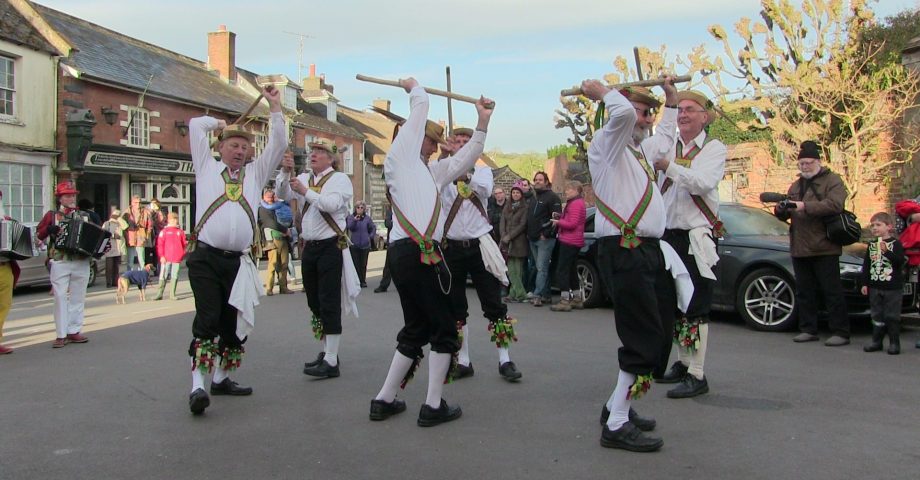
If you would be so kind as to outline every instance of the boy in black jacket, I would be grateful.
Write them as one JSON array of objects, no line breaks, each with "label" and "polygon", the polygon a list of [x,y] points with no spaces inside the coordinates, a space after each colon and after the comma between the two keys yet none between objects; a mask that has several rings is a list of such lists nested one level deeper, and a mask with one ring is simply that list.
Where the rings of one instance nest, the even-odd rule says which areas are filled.
[{"label": "boy in black jacket", "polygon": [[894,224],[892,217],[888,213],[880,212],[872,216],[870,222],[870,231],[877,238],[868,245],[863,264],[861,293],[869,296],[873,329],[872,342],[864,346],[864,352],[873,352],[882,350],[882,343],[886,330],[889,337],[888,355],[900,354],[900,344],[899,340],[902,293],[904,282],[904,266],[906,259],[902,245],[897,238],[892,235]]}]

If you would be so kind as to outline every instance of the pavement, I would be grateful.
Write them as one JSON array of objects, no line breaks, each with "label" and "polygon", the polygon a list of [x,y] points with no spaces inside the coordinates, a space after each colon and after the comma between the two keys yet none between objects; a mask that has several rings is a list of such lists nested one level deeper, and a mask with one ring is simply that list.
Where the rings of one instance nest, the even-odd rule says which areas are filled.
[{"label": "pavement", "polygon": [[264,297],[242,367],[232,378],[255,389],[251,397],[215,397],[204,416],[192,417],[187,404],[190,387],[188,349],[194,304],[186,281],[180,281],[180,301],[140,302],[132,291],[126,305],[115,305],[113,291],[97,286],[89,290],[85,331],[91,342],[53,350],[52,298],[43,290],[18,291],[4,331],[4,342],[17,350],[0,361],[0,479],[43,478],[138,478],[525,479],[595,478],[766,479],[919,478],[920,434],[917,329],[909,326],[903,334],[903,355],[863,354],[869,328],[860,325],[850,346],[829,349],[820,343],[793,344],[791,333],[773,334],[750,331],[733,316],[722,316],[712,325],[706,370],[712,392],[694,399],[674,400],[664,397],[669,386],[657,385],[633,405],[641,414],[655,417],[666,446],[658,453],[642,454],[601,448],[598,417],[617,376],[616,350],[619,345],[609,308],[561,314],[519,303],[510,306],[520,340],[510,353],[525,377],[514,385],[499,378],[496,354],[471,288],[471,353],[476,375],[445,386],[445,398],[463,407],[463,418],[434,428],[418,428],[415,422],[427,388],[427,361],[399,397],[408,403],[408,411],[382,422],[368,421],[369,403],[384,381],[402,319],[396,290],[374,295],[383,259],[382,253],[371,254],[369,286],[359,298],[360,318],[344,320],[340,378],[318,380],[302,375],[303,362],[314,358],[321,345],[312,338],[303,294]]}]

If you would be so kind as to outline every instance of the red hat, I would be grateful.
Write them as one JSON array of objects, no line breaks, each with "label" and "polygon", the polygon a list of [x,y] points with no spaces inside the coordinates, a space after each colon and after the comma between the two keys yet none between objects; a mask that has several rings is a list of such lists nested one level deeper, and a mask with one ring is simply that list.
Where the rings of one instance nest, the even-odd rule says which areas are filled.
[{"label": "red hat", "polygon": [[57,184],[55,191],[55,196],[59,197],[59,196],[72,194],[75,195],[80,192],[76,189],[71,182],[64,181]]}]

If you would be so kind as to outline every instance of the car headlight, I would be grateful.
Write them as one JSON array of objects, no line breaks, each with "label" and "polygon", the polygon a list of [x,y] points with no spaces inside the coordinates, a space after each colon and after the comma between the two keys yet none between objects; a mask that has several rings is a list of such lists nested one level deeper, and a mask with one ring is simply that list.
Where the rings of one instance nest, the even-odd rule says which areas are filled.
[{"label": "car headlight", "polygon": [[860,274],[862,271],[862,265],[844,263],[840,263],[839,266],[840,274],[843,275],[849,273]]}]

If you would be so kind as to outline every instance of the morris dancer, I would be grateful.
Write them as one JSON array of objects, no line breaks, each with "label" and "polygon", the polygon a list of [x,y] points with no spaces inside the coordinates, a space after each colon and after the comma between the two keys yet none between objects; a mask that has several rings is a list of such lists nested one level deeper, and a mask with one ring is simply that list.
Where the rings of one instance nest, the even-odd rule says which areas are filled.
[{"label": "morris dancer", "polygon": [[[261,156],[249,164],[253,134],[206,115],[189,120],[190,147],[196,176],[196,224],[189,247],[191,251],[186,260],[190,285],[194,294],[196,313],[192,328],[193,337],[188,350],[191,359],[192,387],[189,402],[192,414],[202,414],[211,402],[204,388],[204,374],[214,371],[209,393],[213,395],[251,395],[252,388],[240,386],[229,378],[229,373],[239,367],[244,352],[243,345],[254,324],[254,308],[264,291],[250,252],[251,246],[260,240],[254,208],[258,208],[263,186],[280,163],[287,144],[287,130],[282,112],[279,91],[269,86],[262,91],[270,106],[270,129],[268,142]],[[207,131],[222,129],[217,149],[220,154],[220,162],[213,159],[207,137]],[[216,360],[220,364],[214,369]]]},{"label": "morris dancer", "polygon": [[52,344],[52,348],[60,348],[69,343],[86,343],[89,339],[81,333],[84,321],[84,305],[87,286],[90,274],[90,257],[77,253],[65,252],[53,247],[60,230],[59,223],[67,216],[80,215],[86,222],[90,221],[90,216],[77,208],[76,199],[78,192],[70,182],[62,182],[57,185],[55,192],[59,206],[57,210],[47,211],[37,227],[37,239],[42,240],[48,239],[48,256],[50,260],[50,278],[55,301],[54,317],[57,335]]},{"label": "morris dancer", "polygon": [[286,158],[276,179],[277,194],[284,200],[297,199],[297,205],[302,205],[300,237],[305,243],[301,254],[303,283],[312,317],[311,324],[314,337],[323,342],[323,348],[314,361],[304,363],[304,374],[316,377],[331,378],[340,376],[338,353],[342,330],[343,299],[346,306],[346,313],[357,314],[355,299],[360,289],[352,258],[348,250],[348,240],[344,231],[349,203],[353,195],[352,182],[346,174],[336,171],[338,163],[337,148],[331,140],[320,139],[310,144],[310,174],[303,173],[295,178],[290,178],[294,168],[293,158]]},{"label": "morris dancer", "polygon": [[[592,100],[605,102],[609,120],[604,127],[596,132],[588,152],[589,168],[594,182],[598,215],[595,221],[597,235],[599,272],[613,302],[617,332],[623,345],[618,352],[620,368],[616,385],[604,413],[610,410],[600,441],[602,446],[643,452],[657,450],[664,444],[661,439],[646,436],[639,428],[650,430],[656,425],[653,420],[640,418],[630,406],[630,402],[646,392],[651,382],[651,374],[657,363],[663,337],[656,286],[667,274],[664,257],[659,241],[665,226],[664,206],[646,162],[628,147],[637,122],[636,107],[619,92],[612,90],[595,80],[587,80],[582,83],[584,94]],[[672,141],[676,114],[676,91],[668,77],[664,87],[669,108],[665,111],[659,133]]]},{"label": "morris dancer", "polygon": [[[471,177],[465,173],[453,183],[441,189],[441,213],[445,218],[444,229],[445,241],[443,247],[448,268],[456,282],[452,282],[449,294],[454,317],[457,323],[461,345],[454,378],[458,379],[475,375],[469,354],[468,304],[466,294],[466,282],[458,280],[471,277],[485,316],[489,321],[490,340],[497,345],[499,353],[499,373],[506,381],[517,382],[522,376],[509,356],[510,343],[517,340],[513,326],[514,320],[507,315],[507,307],[501,300],[502,285],[507,286],[507,268],[496,243],[491,235],[492,226],[485,208],[493,188],[492,170],[488,167],[477,167]],[[464,155],[475,155],[474,164],[482,150],[461,148],[472,138],[474,132],[467,128],[459,128],[454,130],[447,147],[441,147],[442,155],[454,153],[438,162],[470,162]]]},{"label": "morris dancer", "polygon": [[448,294],[452,281],[463,282],[459,277],[452,278],[442,258],[438,241],[442,236],[444,219],[440,214],[439,191],[472,167],[482,151],[492,110],[484,106],[492,102],[482,97],[477,103],[478,125],[469,142],[455,155],[459,161],[428,161],[442,142],[443,127],[427,120],[429,102],[427,94],[414,78],[400,80],[401,85],[410,96],[410,115],[398,134],[385,160],[384,171],[395,220],[390,236],[389,259],[393,281],[398,291],[403,309],[405,325],[397,336],[397,347],[383,387],[370,404],[370,420],[382,420],[406,410],[405,402],[396,398],[397,390],[411,378],[423,355],[421,347],[430,342],[428,395],[419,412],[417,424],[425,428],[458,419],[462,413],[459,406],[451,406],[442,398],[443,384],[447,382],[453,356],[459,348],[455,318],[452,314]]},{"label": "morris dancer", "polygon": [[[669,398],[688,398],[707,393],[709,389],[703,369],[708,338],[708,322],[715,280],[713,268],[718,261],[716,241],[724,233],[718,217],[719,207],[718,185],[723,176],[727,149],[724,144],[707,134],[703,128],[714,120],[713,103],[702,93],[695,91],[680,91],[678,95],[678,121],[679,137],[666,156],[655,159],[654,164],[656,171],[662,172],[658,180],[667,213],[667,228],[663,237],[677,252],[690,274],[694,289],[686,314],[678,317],[674,325],[673,337],[678,349],[678,359],[658,383],[682,383],[666,393]],[[663,351],[661,369],[667,364],[670,347],[668,343],[666,355]]]}]

